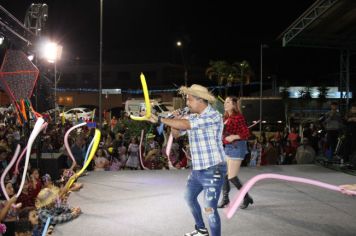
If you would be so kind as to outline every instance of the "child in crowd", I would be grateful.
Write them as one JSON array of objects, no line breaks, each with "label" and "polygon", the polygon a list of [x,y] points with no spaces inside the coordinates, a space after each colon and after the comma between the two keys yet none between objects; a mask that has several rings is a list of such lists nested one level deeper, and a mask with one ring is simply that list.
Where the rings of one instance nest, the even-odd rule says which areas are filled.
[{"label": "child in crowd", "polygon": [[54,184],[51,177],[47,172],[44,176],[42,176],[43,189],[44,188],[49,188],[54,187]]},{"label": "child in crowd", "polygon": [[35,197],[29,181],[28,178],[25,178],[25,180],[22,191],[20,195],[17,200],[18,203],[22,203],[22,207],[34,207],[35,199]]},{"label": "child in crowd", "polygon": [[[15,223],[17,220],[19,212],[20,207],[21,209],[22,204],[20,203],[17,204],[12,206],[8,206],[8,202],[5,197],[5,193],[2,193],[1,196],[2,200],[0,200],[0,209],[6,209],[8,210],[2,213],[6,213],[0,217],[4,219],[1,221],[5,224],[7,229],[5,234],[3,235],[14,235],[15,229]],[[11,202],[13,202],[13,198],[11,198],[15,195],[13,186],[11,182],[6,182],[5,185],[5,189],[7,194],[11,200]]]},{"label": "child in crowd", "polygon": [[139,146],[137,137],[133,137],[128,147],[128,159],[126,163],[126,167],[132,170],[133,169],[137,170],[138,169],[140,165],[139,160]]},{"label": "child in crowd", "polygon": [[94,169],[96,171],[103,171],[109,166],[109,162],[107,153],[102,149],[104,148],[99,148],[96,153],[94,159],[95,166]]},{"label": "child in crowd", "polygon": [[15,228],[14,235],[17,236],[32,236],[32,227],[31,222],[22,220],[23,221],[19,221],[15,222]]},{"label": "child in crowd", "polygon": [[26,207],[22,209],[21,209],[19,213],[19,220],[22,221],[28,221],[31,223],[32,227],[32,235],[35,236],[41,236],[42,234],[42,228],[40,228],[39,220],[36,208],[34,207]]},{"label": "child in crowd", "polygon": [[251,158],[249,164],[249,166],[255,167],[253,166],[259,166],[261,161],[262,146],[261,145],[258,141],[257,138],[253,140],[250,143]]},{"label": "child in crowd", "polygon": [[33,195],[36,197],[38,193],[39,193],[42,188],[42,183],[40,179],[39,170],[35,168],[32,168],[30,172],[30,184],[32,184],[31,188],[33,192]]},{"label": "child in crowd", "polygon": [[43,225],[47,221],[48,217],[51,217],[51,224],[55,225],[58,224],[67,222],[72,220],[76,218],[80,215],[81,211],[80,207],[74,208],[70,208],[66,205],[62,204],[56,204],[59,200],[59,188],[45,188],[41,190],[36,199],[35,205],[38,210],[39,219]]},{"label": "child in crowd", "polygon": [[[64,169],[61,176],[59,183],[60,183],[60,187],[63,188],[70,178],[71,176],[75,174],[73,170],[69,169]],[[70,188],[69,191],[78,191],[83,187],[83,183],[74,182]]]}]

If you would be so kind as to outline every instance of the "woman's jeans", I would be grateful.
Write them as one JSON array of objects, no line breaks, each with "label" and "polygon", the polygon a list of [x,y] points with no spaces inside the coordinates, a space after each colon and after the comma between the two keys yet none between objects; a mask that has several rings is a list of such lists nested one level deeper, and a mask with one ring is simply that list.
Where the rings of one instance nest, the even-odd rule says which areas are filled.
[{"label": "woman's jeans", "polygon": [[188,178],[185,196],[185,198],[189,206],[195,220],[195,224],[198,229],[205,228],[200,205],[197,198],[200,193],[204,190],[204,210],[208,218],[211,236],[221,236],[221,223],[219,214],[217,210],[217,206],[222,186],[224,181],[224,177],[226,174],[226,162],[221,163],[203,170],[192,170],[192,171]]}]

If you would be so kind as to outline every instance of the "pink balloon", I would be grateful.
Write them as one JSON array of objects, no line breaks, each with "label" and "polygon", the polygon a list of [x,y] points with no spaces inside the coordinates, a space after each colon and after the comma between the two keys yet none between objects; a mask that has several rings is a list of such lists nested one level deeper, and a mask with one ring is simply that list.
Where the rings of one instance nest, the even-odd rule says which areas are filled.
[{"label": "pink balloon", "polygon": [[[27,145],[23,150],[20,156],[17,160],[16,165],[16,169],[15,167],[14,173],[17,173],[18,175],[19,171],[19,163],[21,162],[22,158],[26,152],[27,148]],[[43,125],[42,123],[41,130],[41,131],[46,129],[48,125],[48,124],[46,121]]]},{"label": "pink balloon", "polygon": [[24,185],[25,180],[28,166],[30,156],[33,143],[38,135],[42,130],[43,125],[47,126],[44,123],[44,119],[40,117],[41,118],[38,118],[28,140],[26,148],[27,148],[26,154],[26,158],[24,167],[24,171],[22,177],[21,183],[17,192],[16,197],[19,197],[22,191],[22,189]]},{"label": "pink balloon", "polygon": [[173,136],[171,132],[167,142],[166,150],[166,154],[168,161],[169,169],[176,169],[173,165],[169,157],[170,157],[171,150],[173,142]]},{"label": "pink balloon", "polygon": [[73,170],[76,165],[77,164],[75,159],[71,151],[68,141],[68,137],[71,131],[73,131],[73,130],[82,126],[86,125],[86,122],[84,122],[79,124],[78,124],[70,128],[66,133],[64,137],[64,142],[66,150],[68,154],[72,160],[72,167],[71,165],[70,170]]},{"label": "pink balloon", "polygon": [[[312,185],[327,189],[336,191],[341,192],[341,188],[338,186],[333,185],[318,181],[310,179],[290,176],[283,175],[277,174],[270,174],[266,173],[268,174],[263,174],[257,175],[249,180],[249,181],[245,183],[229,206],[225,211],[225,213],[228,219],[230,219],[235,213],[239,206],[242,202],[244,197],[249,190],[251,189],[254,184],[260,180],[265,179],[276,179],[288,181],[295,182],[303,183]],[[356,191],[347,191],[349,194],[356,195]],[[345,191],[347,190],[342,190]]]},{"label": "pink balloon", "polygon": [[148,168],[144,166],[143,162],[142,153],[142,147],[141,149],[144,135],[144,130],[141,130],[141,134],[139,146],[139,152],[140,162],[142,166],[145,170],[148,170]]},{"label": "pink balloon", "polygon": [[10,162],[3,172],[1,176],[1,186],[3,193],[7,200],[9,200],[9,197],[6,191],[5,185],[4,182],[6,176],[9,171],[15,162],[19,154],[21,146],[18,144],[16,148],[15,152]]}]

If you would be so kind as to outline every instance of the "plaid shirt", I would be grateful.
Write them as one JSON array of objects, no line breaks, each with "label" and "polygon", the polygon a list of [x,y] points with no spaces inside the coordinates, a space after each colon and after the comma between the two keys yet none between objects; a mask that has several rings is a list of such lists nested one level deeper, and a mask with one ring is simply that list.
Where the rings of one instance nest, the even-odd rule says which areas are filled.
[{"label": "plaid shirt", "polygon": [[230,135],[238,135],[240,136],[240,140],[246,140],[249,138],[250,134],[249,130],[246,123],[244,116],[240,114],[236,115],[232,115],[228,117],[228,118],[224,120],[225,125],[223,135],[223,142],[224,144],[228,144],[229,142],[225,140],[226,137]]},{"label": "plaid shirt", "polygon": [[70,209],[67,207],[62,206],[60,207],[42,208],[38,209],[38,216],[41,222],[44,224],[46,223],[48,217],[52,217],[51,218],[50,224],[53,225],[67,222],[75,218],[71,213],[71,209]]},{"label": "plaid shirt", "polygon": [[201,114],[193,114],[189,115],[189,120],[191,129],[187,131],[189,139],[191,156],[192,160],[192,166],[193,170],[201,170],[218,164],[224,161],[225,154],[223,149],[222,140],[223,122],[221,114],[220,114],[209,105]]}]

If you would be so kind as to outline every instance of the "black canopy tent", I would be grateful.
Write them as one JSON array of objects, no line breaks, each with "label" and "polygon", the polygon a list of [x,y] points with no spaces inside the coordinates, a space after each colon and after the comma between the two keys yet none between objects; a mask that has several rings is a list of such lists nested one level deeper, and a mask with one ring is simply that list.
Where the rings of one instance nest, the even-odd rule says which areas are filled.
[{"label": "black canopy tent", "polygon": [[340,62],[339,91],[344,91],[347,93],[340,93],[341,97],[340,98],[345,106],[342,108],[346,109],[349,104],[350,78],[350,58],[351,54],[356,48],[356,1],[352,0],[316,0],[314,4],[312,5],[277,38],[282,41],[282,45],[285,47],[289,46],[300,47],[327,48],[340,50]]}]

